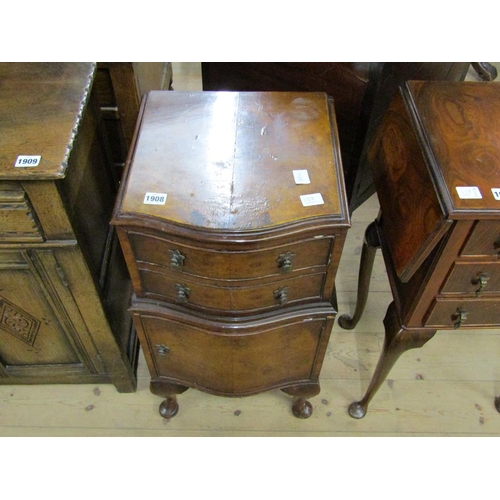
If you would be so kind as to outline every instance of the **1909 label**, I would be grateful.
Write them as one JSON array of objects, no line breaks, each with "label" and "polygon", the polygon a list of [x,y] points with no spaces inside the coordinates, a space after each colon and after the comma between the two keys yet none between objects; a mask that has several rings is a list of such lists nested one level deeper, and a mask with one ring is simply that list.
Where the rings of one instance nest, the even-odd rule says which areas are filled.
[{"label": "1909 label", "polygon": [[16,167],[35,167],[39,165],[41,159],[41,155],[19,155],[16,160],[15,164],[13,165]]}]

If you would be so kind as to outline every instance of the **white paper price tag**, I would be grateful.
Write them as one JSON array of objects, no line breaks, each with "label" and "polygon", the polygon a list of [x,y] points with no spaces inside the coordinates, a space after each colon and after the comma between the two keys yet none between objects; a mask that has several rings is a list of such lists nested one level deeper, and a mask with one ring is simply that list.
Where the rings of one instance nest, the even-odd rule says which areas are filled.
[{"label": "white paper price tag", "polygon": [[496,200],[500,200],[500,188],[492,188],[491,190],[493,195],[495,199]]},{"label": "white paper price tag", "polygon": [[35,167],[39,165],[41,159],[41,155],[19,155],[16,160],[15,164],[13,165],[16,167]]},{"label": "white paper price tag", "polygon": [[321,194],[319,193],[314,193],[316,194],[302,195],[300,197],[303,206],[311,206],[324,204],[324,201]]},{"label": "white paper price tag", "polygon": [[307,170],[293,170],[293,174],[294,178],[296,184],[310,184],[310,179]]},{"label": "white paper price tag", "polygon": [[159,193],[147,192],[144,197],[143,204],[160,205],[165,205],[167,198],[167,194],[165,193]]},{"label": "white paper price tag", "polygon": [[456,187],[457,192],[459,197],[462,199],[479,199],[483,198],[478,187],[474,186],[468,186],[464,187]]}]

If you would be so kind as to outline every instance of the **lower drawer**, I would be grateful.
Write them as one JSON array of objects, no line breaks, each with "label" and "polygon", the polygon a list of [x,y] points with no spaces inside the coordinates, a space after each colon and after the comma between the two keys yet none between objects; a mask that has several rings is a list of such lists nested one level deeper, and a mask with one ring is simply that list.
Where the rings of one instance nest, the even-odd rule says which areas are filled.
[{"label": "lower drawer", "polygon": [[334,314],[328,314],[328,309],[324,308],[319,313],[305,310],[277,318],[271,316],[238,323],[218,323],[205,318],[175,314],[162,307],[146,311],[133,308],[133,318],[152,378],[161,377],[172,383],[194,388],[215,394],[229,396],[243,396],[274,388],[294,385],[300,382],[317,382],[333,323]]},{"label": "lower drawer", "polygon": [[[325,277],[325,273],[308,274],[270,282],[252,286],[208,286],[199,281],[187,279],[185,275],[179,275],[173,276],[147,269],[141,269],[140,273],[144,288],[149,291],[144,294],[144,298],[174,303],[181,303],[188,308],[214,312],[223,314],[229,311],[247,313],[266,310],[276,309],[285,304],[287,305],[322,300]],[[327,297],[324,301],[328,301],[331,297]]]},{"label": "lower drawer", "polygon": [[485,298],[480,299],[460,300],[451,300],[440,298],[436,299],[430,309],[426,319],[423,326],[439,329],[491,327],[500,326],[500,298]]}]

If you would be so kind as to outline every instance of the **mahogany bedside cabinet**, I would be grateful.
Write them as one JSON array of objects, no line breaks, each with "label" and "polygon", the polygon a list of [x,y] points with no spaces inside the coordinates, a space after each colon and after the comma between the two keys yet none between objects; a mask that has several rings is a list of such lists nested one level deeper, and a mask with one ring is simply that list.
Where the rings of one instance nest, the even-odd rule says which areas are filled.
[{"label": "mahogany bedside cabinet", "polygon": [[360,268],[357,306],[353,317],[342,315],[338,323],[344,328],[353,329],[361,317],[367,299],[370,276],[376,249],[381,247],[394,299],[384,319],[385,341],[377,367],[364,398],[350,405],[349,414],[355,418],[363,418],[370,401],[400,355],[408,349],[421,347],[440,329],[500,328],[500,84],[481,82],[420,82],[412,81],[402,86],[383,119],[369,152],[369,156],[380,204],[380,215],[366,230]]},{"label": "mahogany bedside cabinet", "polygon": [[319,375],[336,313],[335,277],[349,223],[333,105],[324,93],[152,92],[143,100],[132,148],[125,170],[112,221],[117,230],[134,288],[131,312],[151,375],[150,390],[165,399],[160,406],[160,414],[167,419],[178,413],[177,395],[191,388],[222,396],[245,396],[277,388],[293,396],[292,409],[297,418],[310,417],[313,405],[306,399],[320,393]]}]

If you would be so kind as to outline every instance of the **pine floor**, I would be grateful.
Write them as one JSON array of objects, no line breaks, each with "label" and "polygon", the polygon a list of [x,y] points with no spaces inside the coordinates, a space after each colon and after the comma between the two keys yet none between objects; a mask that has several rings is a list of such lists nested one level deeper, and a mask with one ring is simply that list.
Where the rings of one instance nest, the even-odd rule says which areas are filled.
[{"label": "pine floor", "polygon": [[[0,386],[0,436],[194,436],[288,436],[325,437],[348,436],[500,436],[500,414],[494,409],[494,397],[500,395],[500,331],[491,330],[440,332],[421,349],[409,351],[402,356],[373,400],[367,415],[363,420],[355,420],[348,416],[347,408],[350,403],[363,395],[375,367],[383,340],[382,320],[391,298],[390,289],[380,253],[376,259],[370,294],[365,314],[355,331],[345,331],[335,324],[321,375],[321,394],[313,398],[314,412],[308,420],[299,420],[291,414],[291,398],[278,390],[246,398],[222,398],[190,390],[179,397],[180,409],[178,415],[169,421],[159,417],[158,406],[162,399],[149,392],[149,376],[143,357],[139,360],[137,393],[120,395],[112,385]],[[340,314],[352,311],[355,304],[359,258],[365,228],[378,214],[378,201],[376,195],[354,212],[338,274],[337,285]],[[201,90],[199,63],[174,63],[174,90]]]}]

